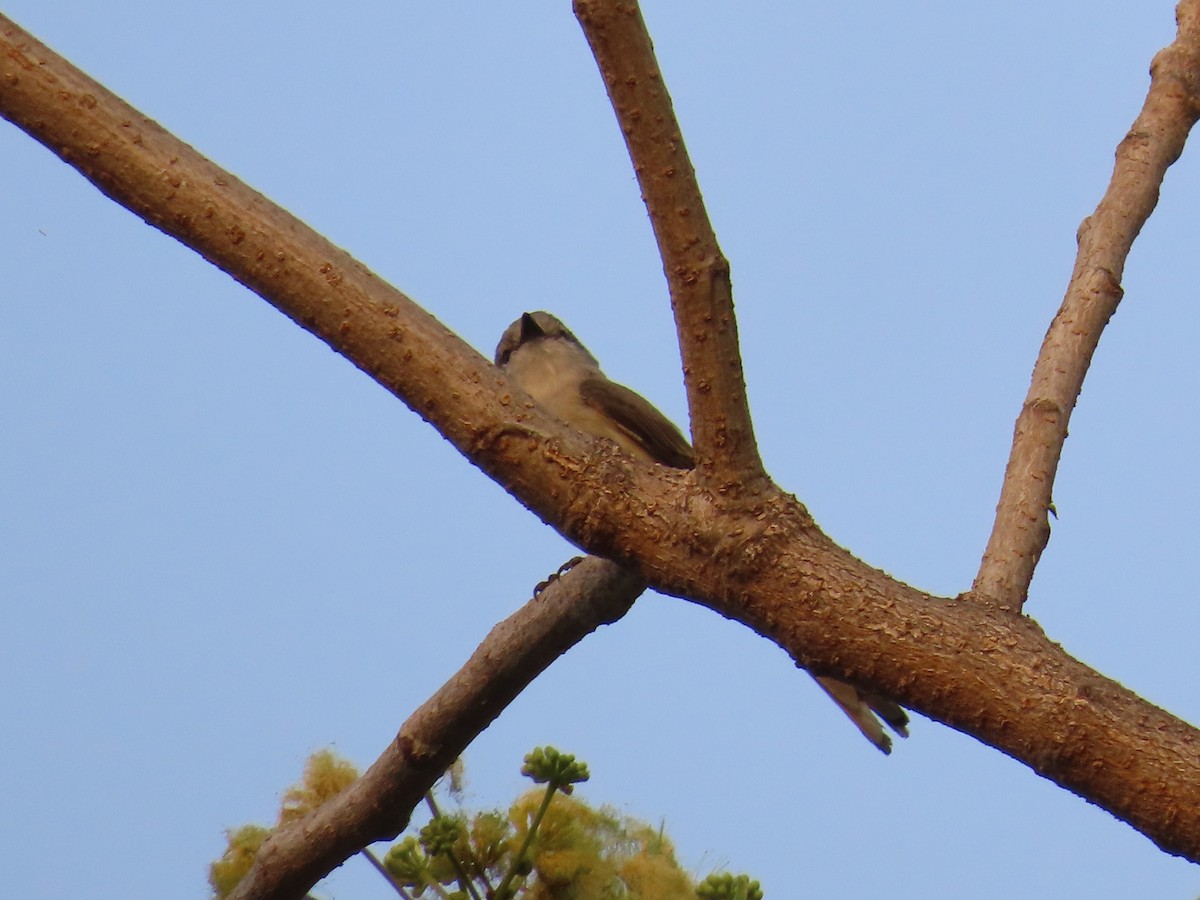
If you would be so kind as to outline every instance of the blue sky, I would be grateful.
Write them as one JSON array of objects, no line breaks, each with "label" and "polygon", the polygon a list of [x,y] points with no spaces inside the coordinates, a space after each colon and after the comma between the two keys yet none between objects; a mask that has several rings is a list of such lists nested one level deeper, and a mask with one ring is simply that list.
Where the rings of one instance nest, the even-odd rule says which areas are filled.
[{"label": "blue sky", "polygon": [[[385,391],[218,270],[115,205],[23,133],[0,124],[1,339],[0,344],[0,694],[3,881],[13,897],[200,897],[225,827],[270,819],[310,751],[329,745],[364,767],[487,632],[573,551]],[[1104,191],[1115,147],[1143,102],[1152,54],[1174,37],[1172,3],[1058,2],[1032,12],[1018,4],[730,4],[662,0],[644,10],[733,276],[752,408],[768,470],[856,555],[924,589],[949,596],[969,587],[988,533],[1013,426],[1038,346],[1070,275],[1077,227]],[[488,355],[505,325],[524,309],[554,309],[589,345],[613,377],[639,389],[682,424],[687,418],[662,269],[619,133],[569,3],[179,3],[10,0],[4,12],[121,96],[356,256]],[[549,742],[591,763],[587,798],[666,826],[689,868],[750,871],[772,897],[1197,897],[1200,869],[1164,855],[1135,831],[976,741],[917,717],[911,738],[886,759],[869,746],[783,652],[741,627],[680,601],[648,594],[625,620],[592,636],[537,681],[467,753],[469,787],[480,806],[504,804],[521,788],[520,756]],[[1200,224],[1200,165],[1185,152],[1128,263],[1125,300],[1102,341],[1073,421],[1054,497],[1060,514],[1026,608],[1068,651],[1186,720],[1198,723],[1195,598],[1197,311],[1193,257]],[[376,875],[352,860],[321,889],[338,899],[387,896]]]}]

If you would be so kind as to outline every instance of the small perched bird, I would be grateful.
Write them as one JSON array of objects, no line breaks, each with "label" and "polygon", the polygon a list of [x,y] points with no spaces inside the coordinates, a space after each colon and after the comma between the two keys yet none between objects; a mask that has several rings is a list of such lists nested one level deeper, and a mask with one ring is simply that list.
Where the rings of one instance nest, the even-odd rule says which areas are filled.
[{"label": "small perched bird", "polygon": [[[495,364],[549,413],[589,435],[610,439],[631,455],[639,459],[681,469],[694,468],[694,450],[672,422],[642,396],[606,378],[595,358],[555,316],[543,311],[524,313],[505,330],[495,352]],[[898,704],[831,678],[814,676],[817,682],[873,744],[885,753],[891,752],[891,741],[879,719],[906,738],[908,716]]]},{"label": "small perched bird", "polygon": [[557,318],[546,312],[525,313],[506,329],[496,350],[495,363],[542,407],[563,421],[590,435],[609,438],[637,459],[689,470],[695,465],[692,448],[673,423],[640,395],[608,379],[593,356]]}]

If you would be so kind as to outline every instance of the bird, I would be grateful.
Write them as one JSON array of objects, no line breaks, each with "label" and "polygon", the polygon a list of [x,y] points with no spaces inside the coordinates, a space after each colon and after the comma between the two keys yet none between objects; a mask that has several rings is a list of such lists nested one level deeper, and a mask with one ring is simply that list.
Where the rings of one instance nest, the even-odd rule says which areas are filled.
[{"label": "bird", "polygon": [[[678,469],[693,469],[696,463],[693,448],[675,425],[651,403],[632,390],[607,378],[595,357],[557,317],[546,311],[525,312],[505,329],[495,351],[494,362],[509,378],[548,413],[590,436],[609,439],[634,458]],[[832,678],[813,675],[816,681],[873,745],[888,755],[893,745],[882,723],[907,738],[908,714],[893,701]]]}]

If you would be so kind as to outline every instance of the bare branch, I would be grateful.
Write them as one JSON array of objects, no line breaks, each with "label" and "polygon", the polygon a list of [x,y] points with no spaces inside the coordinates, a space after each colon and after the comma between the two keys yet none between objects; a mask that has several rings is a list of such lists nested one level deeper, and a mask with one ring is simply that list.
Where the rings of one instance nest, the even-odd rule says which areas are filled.
[{"label": "bare branch", "polygon": [[496,625],[460,670],[404,723],[394,741],[360,779],[335,799],[302,819],[276,830],[261,849],[251,870],[231,895],[232,900],[302,897],[314,884],[349,857],[373,842],[394,838],[406,826],[415,805],[475,737],[494,720],[521,691],[552,662],[601,625],[612,623],[624,615],[645,586],[611,562],[592,557],[584,560],[548,586],[511,617]]},{"label": "bare branch", "polygon": [[303,328],[327,343],[400,399],[536,513],[560,528],[562,470],[574,468],[562,455],[586,458],[588,444],[576,433],[510,391],[505,375],[422,308],[289,213],[210,161],[54,53],[9,20],[0,15],[0,114],[50,149],[113,200],[192,249],[261,296]]},{"label": "bare branch", "polygon": [[628,148],[656,236],[670,290],[684,366],[698,476],[708,487],[719,488],[723,497],[754,493],[767,484],[753,433],[741,361],[728,264],[719,247],[640,11],[635,0],[575,0],[574,9],[599,67]]},{"label": "bare branch", "polygon": [[[79,169],[111,196],[220,265],[398,395],[516,497],[583,547],[629,567],[637,577],[666,592],[698,601],[770,638],[812,673],[848,681],[977,737],[1132,824],[1167,851],[1200,861],[1200,733],[1073,659],[1028,620],[977,604],[946,601],[915,590],[860,562],[821,533],[795,498],[766,487],[752,504],[714,505],[714,491],[700,489],[690,476],[638,463],[567,430],[512,391],[503,375],[407,299],[297,221],[181,143],[0,18],[0,112]],[[289,841],[318,840],[347,851],[386,834],[373,828],[339,830],[331,819],[305,824],[305,835],[281,843],[295,860],[304,854]],[[446,746],[397,741],[398,759],[412,753],[426,774]],[[262,878],[279,880],[278,857],[268,856]],[[387,778],[369,773],[370,781],[391,804]],[[365,787],[354,802],[372,805]]]},{"label": "bare branch", "polygon": [[1069,419],[1102,332],[1121,299],[1123,267],[1133,242],[1156,205],[1165,170],[1179,158],[1190,130],[1200,116],[1200,1],[1184,0],[1177,7],[1178,31],[1175,42],[1157,54],[1151,68],[1152,81],[1144,106],[1118,149],[1111,183],[1094,213],[1081,224],[1076,262],[1062,306],[1051,323],[1033,371],[1030,389],[1018,418],[994,524],[972,592],[977,599],[1015,612],[1022,608],[1036,565],[1049,537],[1048,514],[1057,467],[1068,430]]}]

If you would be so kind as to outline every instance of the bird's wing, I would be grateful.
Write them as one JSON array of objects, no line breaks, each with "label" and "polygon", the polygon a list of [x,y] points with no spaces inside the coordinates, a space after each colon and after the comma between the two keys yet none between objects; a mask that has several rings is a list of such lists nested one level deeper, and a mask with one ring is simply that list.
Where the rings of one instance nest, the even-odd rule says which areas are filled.
[{"label": "bird's wing", "polygon": [[674,468],[689,469],[694,468],[694,456],[692,448],[679,431],[662,413],[629,389],[601,377],[585,379],[578,389],[584,402],[618,425],[625,435],[657,462]]}]

